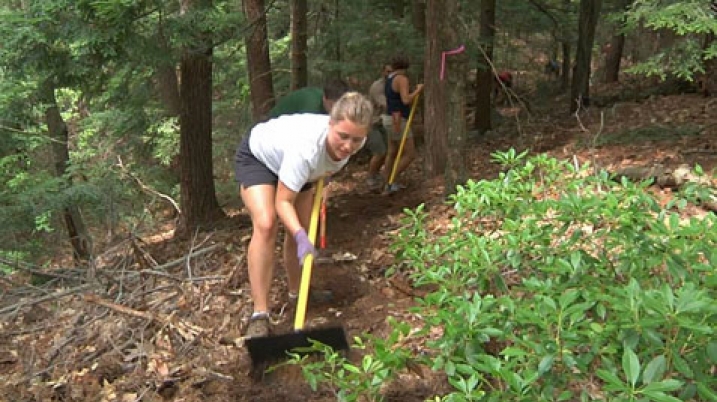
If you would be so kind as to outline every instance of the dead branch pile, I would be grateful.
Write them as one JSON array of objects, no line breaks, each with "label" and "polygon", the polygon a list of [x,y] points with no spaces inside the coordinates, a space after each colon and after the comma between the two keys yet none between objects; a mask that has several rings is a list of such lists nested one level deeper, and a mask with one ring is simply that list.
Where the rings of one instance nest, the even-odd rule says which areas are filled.
[{"label": "dead branch pile", "polygon": [[[235,271],[243,271],[241,260],[220,261],[228,256],[226,243],[191,245],[185,257],[161,264],[157,262],[146,244],[137,238],[131,238],[96,259],[92,268],[68,268],[50,271],[16,261],[0,261],[22,274],[8,277],[0,276],[0,378],[0,394],[12,400],[113,401],[153,400],[160,396],[165,398],[179,392],[186,397],[193,392],[199,401],[208,384],[231,383],[242,358],[240,348],[221,346],[217,340],[226,332],[236,332],[247,307],[248,292],[243,289],[231,289],[226,285]],[[17,279],[23,276],[45,281],[41,286]]]}]

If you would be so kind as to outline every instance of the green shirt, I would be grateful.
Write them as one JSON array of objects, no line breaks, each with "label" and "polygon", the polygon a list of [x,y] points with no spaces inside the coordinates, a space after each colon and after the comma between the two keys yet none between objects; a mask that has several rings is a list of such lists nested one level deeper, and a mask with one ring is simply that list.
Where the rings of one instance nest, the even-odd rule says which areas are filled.
[{"label": "green shirt", "polygon": [[274,118],[281,115],[301,113],[306,113],[327,114],[323,104],[323,89],[318,87],[304,87],[288,94],[279,100],[269,113],[269,118]]}]

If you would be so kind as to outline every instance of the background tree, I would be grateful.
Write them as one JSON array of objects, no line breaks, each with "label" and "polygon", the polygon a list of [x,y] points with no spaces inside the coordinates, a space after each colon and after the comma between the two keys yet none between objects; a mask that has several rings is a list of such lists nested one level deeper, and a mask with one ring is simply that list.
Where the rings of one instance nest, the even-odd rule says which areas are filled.
[{"label": "background tree", "polygon": [[491,118],[492,104],[491,96],[495,80],[493,68],[493,51],[496,31],[495,26],[495,0],[482,0],[480,7],[480,33],[479,42],[480,50],[478,53],[478,64],[476,80],[476,109],[474,125],[475,129],[480,133],[484,133],[492,128]]},{"label": "background tree", "polygon": [[307,64],[307,0],[290,0],[291,8],[291,70],[292,74],[291,79],[291,89],[294,90],[307,86],[308,81]]},{"label": "background tree", "polygon": [[249,80],[250,94],[254,120],[258,121],[270,111],[274,104],[274,93],[269,52],[266,13],[264,0],[243,0],[244,10],[247,20],[251,26],[246,37],[246,49],[247,65]]},{"label": "background tree", "polygon": [[625,43],[625,12],[632,3],[632,0],[620,0],[618,3],[619,8],[616,17],[615,32],[611,37],[609,49],[606,56],[605,65],[605,82],[608,83],[617,82],[619,78],[620,67]]},{"label": "background tree", "polygon": [[717,34],[717,19],[712,8],[714,2],[699,0],[673,1],[661,0],[652,2],[637,1],[626,11],[628,32],[638,33],[645,28],[657,32],[663,31],[673,34],[671,43],[662,46],[635,65],[627,69],[629,73],[651,76],[656,76],[661,79],[676,78],[688,81],[692,81],[703,75],[715,85],[714,71],[710,69],[717,54],[717,43],[708,39]]},{"label": "background tree", "polygon": [[[203,32],[199,27],[193,41],[186,45],[181,62],[181,86],[180,93],[181,103],[180,126],[181,194],[182,224],[179,228],[178,233],[190,233],[200,227],[206,227],[224,216],[216,198],[213,175],[212,150],[212,36],[207,32]],[[183,0],[182,7],[184,15],[191,13],[205,17],[210,14],[203,14],[212,8],[212,0]]]},{"label": "background tree", "polygon": [[578,108],[589,105],[589,91],[591,70],[592,48],[594,42],[595,32],[602,2],[602,0],[581,0],[580,5],[578,43],[576,53],[575,67],[572,79],[570,102],[570,113],[575,112]]},{"label": "background tree", "polygon": [[443,52],[459,49],[464,46],[465,35],[459,30],[463,25],[459,19],[461,12],[459,3],[453,0],[447,1],[428,0],[426,12],[432,17],[427,20],[426,29],[425,95],[426,113],[426,173],[430,178],[444,173],[446,193],[452,193],[458,184],[464,183],[466,179],[465,155],[466,145],[466,82],[468,59],[466,52],[443,56]]}]

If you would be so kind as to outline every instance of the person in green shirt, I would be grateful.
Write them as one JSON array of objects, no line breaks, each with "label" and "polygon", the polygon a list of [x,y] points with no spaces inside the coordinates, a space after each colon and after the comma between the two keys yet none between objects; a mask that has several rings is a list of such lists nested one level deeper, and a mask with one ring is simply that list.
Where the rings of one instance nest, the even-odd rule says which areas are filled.
[{"label": "person in green shirt", "polygon": [[326,83],[323,88],[315,87],[305,87],[291,92],[279,100],[269,113],[269,119],[288,114],[305,113],[328,114],[334,104],[344,93],[348,92],[349,88],[347,84],[340,80],[333,80]]}]

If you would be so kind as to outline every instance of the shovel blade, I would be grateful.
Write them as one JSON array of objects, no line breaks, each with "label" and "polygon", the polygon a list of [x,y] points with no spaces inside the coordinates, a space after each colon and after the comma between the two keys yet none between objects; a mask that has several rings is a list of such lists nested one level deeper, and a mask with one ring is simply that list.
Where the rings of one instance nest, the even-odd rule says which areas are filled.
[{"label": "shovel blade", "polygon": [[340,327],[330,327],[326,328],[314,329],[278,335],[272,335],[264,337],[259,337],[247,339],[245,343],[249,352],[254,367],[260,366],[268,362],[273,362],[287,358],[289,352],[298,352],[294,350],[297,348],[307,348],[312,345],[311,341],[317,341],[330,347],[336,350],[348,350],[349,348],[345,331]]}]

